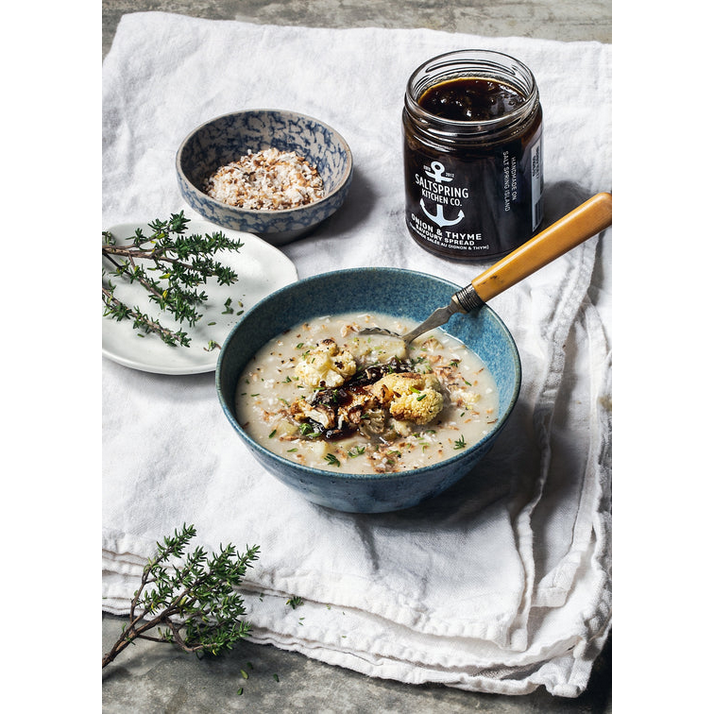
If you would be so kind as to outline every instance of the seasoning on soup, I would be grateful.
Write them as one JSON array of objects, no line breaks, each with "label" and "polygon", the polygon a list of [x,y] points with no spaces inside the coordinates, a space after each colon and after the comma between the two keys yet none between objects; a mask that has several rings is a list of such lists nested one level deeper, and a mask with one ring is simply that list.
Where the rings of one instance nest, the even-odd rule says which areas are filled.
[{"label": "seasoning on soup", "polygon": [[313,468],[365,474],[400,472],[427,466],[452,457],[461,449],[475,444],[491,431],[498,417],[498,395],[494,379],[477,354],[440,329],[416,339],[407,353],[404,342],[396,338],[358,334],[366,327],[378,326],[403,334],[417,324],[382,314],[355,313],[321,317],[301,324],[273,339],[254,356],[239,380],[236,397],[237,417],[244,430],[262,446],[288,459]]}]

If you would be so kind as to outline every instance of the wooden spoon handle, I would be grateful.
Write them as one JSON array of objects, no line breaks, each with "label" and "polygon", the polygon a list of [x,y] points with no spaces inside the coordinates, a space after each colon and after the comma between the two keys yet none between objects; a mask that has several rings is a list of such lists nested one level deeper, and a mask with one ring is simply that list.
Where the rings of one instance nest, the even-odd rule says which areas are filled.
[{"label": "wooden spoon handle", "polygon": [[485,302],[522,280],[586,240],[610,226],[612,222],[612,193],[603,192],[595,195],[496,263],[473,280],[471,284],[481,299]]}]

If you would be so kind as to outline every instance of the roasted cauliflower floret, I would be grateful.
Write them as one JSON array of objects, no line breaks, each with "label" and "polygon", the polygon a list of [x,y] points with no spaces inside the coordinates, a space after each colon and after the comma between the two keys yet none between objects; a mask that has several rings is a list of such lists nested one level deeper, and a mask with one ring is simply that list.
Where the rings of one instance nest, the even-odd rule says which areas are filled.
[{"label": "roasted cauliflower floret", "polygon": [[444,399],[442,393],[432,389],[425,389],[418,394],[414,393],[401,396],[390,403],[390,413],[396,420],[411,421],[420,425],[426,424],[433,420],[443,409]]},{"label": "roasted cauliflower floret", "polygon": [[295,367],[296,374],[303,383],[314,388],[337,387],[342,386],[346,380],[356,373],[356,363],[353,357],[349,352],[341,350],[333,339],[329,338],[324,340],[304,354]]},{"label": "roasted cauliflower floret", "polygon": [[438,378],[432,374],[409,373],[389,374],[377,381],[373,386],[373,392],[380,402],[389,408],[390,415],[397,420],[413,422],[420,425],[426,424],[434,419],[442,411],[444,404],[444,397],[440,390],[440,384]]}]

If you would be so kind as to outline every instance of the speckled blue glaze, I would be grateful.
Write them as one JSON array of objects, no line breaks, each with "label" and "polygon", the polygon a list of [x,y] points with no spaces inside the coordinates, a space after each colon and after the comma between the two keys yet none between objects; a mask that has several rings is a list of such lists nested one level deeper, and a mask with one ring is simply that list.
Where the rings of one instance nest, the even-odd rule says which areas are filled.
[{"label": "speckled blue glaze", "polygon": [[499,418],[494,430],[476,444],[456,453],[452,458],[431,466],[402,473],[365,475],[344,472],[335,473],[303,466],[270,452],[252,439],[237,422],[235,407],[235,397],[239,376],[255,352],[273,337],[305,320],[323,315],[354,311],[381,312],[422,321],[436,308],[448,304],[454,292],[461,287],[426,274],[395,268],[362,268],[336,271],[301,280],[275,292],[253,307],[232,331],[222,345],[216,368],[216,384],[219,401],[229,421],[260,463],[274,476],[312,502],[341,511],[371,513],[394,511],[414,506],[442,492],[472,470],[490,449],[509,417],[518,397],[521,383],[521,366],[518,351],[510,332],[494,312],[486,306],[477,313],[452,316],[445,328],[480,356],[494,376],[499,392]]},{"label": "speckled blue glaze", "polygon": [[[189,205],[206,219],[225,228],[252,233],[275,245],[283,245],[309,232],[335,212],[344,202],[352,180],[353,171],[352,154],[344,138],[332,128],[313,118],[293,112],[274,110],[248,110],[217,117],[201,125],[186,137],[177,152],[176,165],[178,183],[182,195]],[[295,151],[316,167],[323,180],[325,198],[304,207],[277,211],[245,210],[229,206],[208,196],[202,188],[205,179],[221,166],[236,160],[250,150],[254,152],[274,147],[281,151]]]}]

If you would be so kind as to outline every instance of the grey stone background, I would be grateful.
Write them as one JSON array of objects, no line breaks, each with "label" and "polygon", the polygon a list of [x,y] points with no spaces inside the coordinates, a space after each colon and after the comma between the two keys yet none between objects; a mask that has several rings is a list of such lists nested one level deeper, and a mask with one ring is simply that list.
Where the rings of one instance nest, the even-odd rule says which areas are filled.
[{"label": "grey stone background", "polygon": [[264,24],[324,27],[345,27],[426,28],[451,32],[461,32],[492,36],[516,36],[567,41],[593,40],[605,43],[612,43],[612,5],[608,0],[593,0],[586,3],[573,0],[509,0],[505,3],[489,0],[267,0],[102,0],[103,30],[103,57],[109,50],[116,26],[122,14],[139,11],[163,11],[210,19],[243,21]]}]

